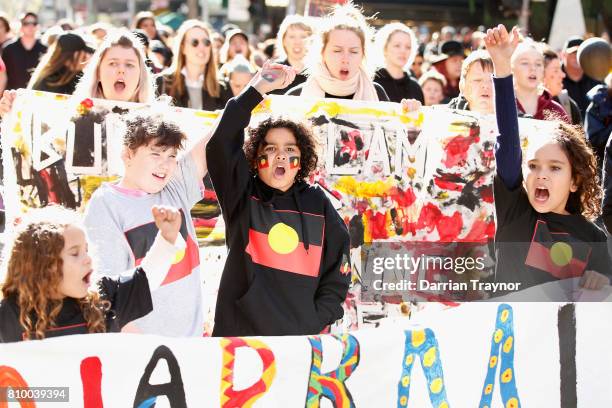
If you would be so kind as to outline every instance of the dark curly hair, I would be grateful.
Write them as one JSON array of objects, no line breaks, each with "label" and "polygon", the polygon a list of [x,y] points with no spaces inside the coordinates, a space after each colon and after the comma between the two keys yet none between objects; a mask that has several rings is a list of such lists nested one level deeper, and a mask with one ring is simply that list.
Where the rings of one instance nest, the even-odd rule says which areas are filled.
[{"label": "dark curly hair", "polygon": [[259,124],[257,127],[248,129],[249,138],[245,141],[244,150],[247,160],[251,164],[250,168],[253,175],[257,175],[256,159],[258,150],[261,144],[265,142],[265,138],[270,130],[278,128],[284,128],[288,130],[295,136],[297,145],[300,151],[301,156],[300,161],[300,168],[295,178],[295,181],[304,181],[315,170],[318,159],[316,151],[316,145],[311,131],[302,123],[285,118],[268,118]]},{"label": "dark curly hair", "polygon": [[576,192],[571,192],[566,205],[566,210],[571,213],[577,214],[581,214],[592,220],[600,215],[602,192],[599,180],[599,174],[597,166],[597,161],[591,147],[587,144],[585,134],[581,127],[567,124],[559,121],[557,130],[551,139],[558,144],[566,154],[571,165],[572,177],[577,187]]}]

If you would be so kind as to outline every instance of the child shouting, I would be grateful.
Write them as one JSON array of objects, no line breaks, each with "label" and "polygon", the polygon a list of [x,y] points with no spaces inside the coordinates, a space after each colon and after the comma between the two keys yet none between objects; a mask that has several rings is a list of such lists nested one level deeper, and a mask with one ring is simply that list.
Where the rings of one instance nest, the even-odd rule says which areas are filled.
[{"label": "child shouting", "polygon": [[262,100],[266,93],[287,87],[294,79],[295,73],[291,67],[267,63],[242,94],[230,100],[206,149],[211,178],[220,203],[226,226],[227,245],[229,250],[218,293],[213,336],[282,335],[318,334],[327,326],[343,316],[342,304],[346,296],[350,282],[349,237],[346,226],[321,189],[309,185],[306,180],[316,166],[317,158],[312,134],[304,125],[287,119],[270,118],[249,130],[249,138],[245,144],[245,129],[249,123],[252,111]]}]

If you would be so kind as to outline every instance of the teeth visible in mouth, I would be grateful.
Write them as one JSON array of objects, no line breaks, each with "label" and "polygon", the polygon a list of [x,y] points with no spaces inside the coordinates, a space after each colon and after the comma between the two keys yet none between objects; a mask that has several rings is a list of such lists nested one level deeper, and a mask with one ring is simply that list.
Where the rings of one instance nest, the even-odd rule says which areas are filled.
[{"label": "teeth visible in mouth", "polygon": [[549,198],[549,192],[547,188],[541,188],[539,187],[535,189],[535,198],[543,201]]},{"label": "teeth visible in mouth", "polygon": [[165,178],[166,175],[163,173],[153,173],[153,174],[155,177],[162,178],[162,179]]}]

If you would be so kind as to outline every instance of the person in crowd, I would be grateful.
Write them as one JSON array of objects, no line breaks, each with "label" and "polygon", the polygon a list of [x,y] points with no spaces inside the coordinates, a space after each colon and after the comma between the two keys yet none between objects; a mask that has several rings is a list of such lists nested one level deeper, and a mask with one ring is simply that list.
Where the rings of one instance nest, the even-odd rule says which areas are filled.
[{"label": "person in crowd", "polygon": [[304,83],[289,90],[286,94],[293,95],[299,95],[309,97],[350,99],[372,101],[390,101],[383,87],[372,81],[372,77],[367,61],[371,36],[371,28],[367,23],[365,18],[359,9],[350,3],[343,6],[336,7],[332,13],[325,18],[324,26],[315,38],[316,42],[312,50],[308,78]]},{"label": "person in crowd", "polygon": [[152,313],[127,325],[123,331],[175,336],[202,336],[204,329],[203,322],[200,265],[198,244],[190,210],[202,197],[202,180],[207,173],[205,147],[209,134],[203,135],[182,157],[176,158],[186,137],[179,127],[159,114],[146,111],[138,111],[127,116],[121,156],[124,166],[123,176],[116,182],[103,183],[92,195],[85,212],[85,225],[92,244],[96,249],[100,262],[98,269],[104,276],[115,276],[118,272],[138,266],[154,241],[156,234],[154,219],[147,209],[154,205],[168,205],[178,208],[181,214],[180,236],[185,242],[184,250],[165,271],[161,287],[152,293],[154,308]]},{"label": "person in crowd", "polygon": [[28,86],[29,89],[72,95],[81,76],[83,70],[91,56],[96,51],[86,44],[85,40],[78,34],[72,32],[68,32],[61,35],[49,48],[47,52],[43,57],[33,73]]},{"label": "person in crowd", "polygon": [[424,71],[423,72],[424,57],[423,52],[424,48],[420,46],[419,46],[416,54],[412,63],[410,71],[411,75],[418,80],[420,78]]},{"label": "person in crowd", "polygon": [[543,50],[544,60],[544,75],[543,80],[544,86],[553,98],[553,100],[561,105],[569,116],[573,125],[582,125],[582,118],[579,107],[576,103],[569,95],[567,90],[563,89],[563,80],[566,76],[561,67],[561,62],[557,53],[553,51],[550,47],[543,43],[541,45]]},{"label": "person in crowd", "polygon": [[460,95],[452,100],[448,103],[449,108],[468,110],[477,112],[483,114],[492,114],[494,109],[493,81],[492,83],[493,65],[490,56],[485,50],[478,50],[473,52],[463,61],[459,85],[460,91]]},{"label": "person in crowd", "polygon": [[[601,175],[603,170],[603,181],[604,193],[602,215],[603,221],[609,233],[612,233],[612,73],[605,78],[605,84],[594,87],[589,93],[591,103],[587,109],[585,121],[585,130],[587,135],[587,139],[597,155]],[[601,148],[603,144],[605,148],[602,154]]]},{"label": "person in crowd", "polygon": [[592,88],[602,83],[585,74],[577,58],[578,50],[583,41],[581,37],[572,36],[568,38],[564,45],[562,53],[563,70],[566,76],[563,80],[563,87],[567,90],[569,95],[577,104],[580,109],[581,116],[585,118],[585,114],[589,101],[586,95]]},{"label": "person in crowd", "polygon": [[217,62],[213,53],[210,32],[204,23],[197,20],[188,20],[181,25],[175,39],[172,65],[165,71],[161,81],[160,94],[166,94],[172,97],[176,106],[196,109],[211,110],[222,109],[232,95],[228,86],[218,78]]},{"label": "person in crowd", "polygon": [[382,52],[382,57],[379,62],[383,67],[377,70],[374,81],[383,87],[391,102],[399,102],[403,99],[415,99],[424,104],[424,98],[423,93],[419,84],[406,70],[407,67],[411,66],[417,52],[417,42],[414,32],[408,27],[401,23],[391,23],[382,27],[377,33],[375,37],[375,49]]},{"label": "person in crowd", "polygon": [[226,35],[224,44],[220,50],[220,63],[223,64],[230,62],[238,54],[240,54],[248,60],[252,62],[252,51],[247,34],[238,28],[229,30]]},{"label": "person in crowd", "polygon": [[277,61],[284,65],[292,66],[297,72],[294,82],[289,85],[287,89],[281,89],[271,92],[274,94],[284,94],[290,89],[305,82],[307,78],[305,72],[306,65],[305,60],[306,55],[314,29],[311,23],[305,17],[298,15],[290,15],[285,17],[279,28],[276,39],[276,51],[278,55]]},{"label": "person in crowd", "polygon": [[158,232],[154,243],[141,265],[132,270],[112,278],[102,276],[95,291],[89,287],[93,279],[93,264],[81,218],[73,211],[57,206],[53,206],[31,211],[18,225],[12,240],[6,249],[4,281],[0,283],[0,343],[49,338],[75,334],[117,332],[127,323],[146,315],[153,310],[151,294],[161,283],[165,275],[165,271],[181,248],[176,243],[181,223],[180,211],[170,207],[154,206],[151,210]]},{"label": "person in crowd", "polygon": [[11,28],[8,16],[4,13],[0,12],[0,56],[2,51],[7,44],[12,40]]},{"label": "person in crowd", "polygon": [[[495,243],[497,260],[495,278],[497,282],[516,282],[521,284],[520,288],[525,289],[530,286],[567,278],[580,278],[580,285],[587,289],[600,289],[609,283],[612,261],[607,250],[606,234],[591,221],[599,215],[601,191],[598,181],[596,160],[581,131],[562,121],[558,121],[552,133],[531,139],[523,162],[512,76],[512,62],[519,40],[519,31],[515,26],[510,35],[502,24],[495,28],[488,30],[485,42],[494,64],[495,108],[499,132],[495,149],[497,167],[494,187],[497,221]],[[563,262],[551,262],[551,245],[561,246],[572,255]]]},{"label": "person in crowd", "polygon": [[544,57],[542,53],[535,43],[530,39],[525,39],[517,47],[512,57],[512,69],[518,109],[520,115],[542,120],[558,119],[570,123],[569,117],[561,105],[554,101],[550,93],[541,87],[544,76]]},{"label": "person in crowd", "polygon": [[251,129],[246,144],[244,129],[248,126],[252,111],[270,91],[287,87],[294,79],[295,71],[286,65],[266,63],[243,93],[229,101],[207,147],[207,156],[211,177],[220,202],[227,231],[229,253],[221,279],[217,301],[213,336],[286,335],[317,334],[344,315],[342,305],[346,297],[350,281],[349,238],[347,227],[324,193],[306,182],[317,163],[316,148],[312,133],[302,124],[281,118],[270,118]]},{"label": "person in crowd", "polygon": [[459,86],[459,82],[461,74],[461,69],[465,54],[462,44],[460,42],[453,40],[442,42],[437,56],[433,57],[432,62],[432,66],[440,73],[445,76],[447,84],[444,90],[445,99],[444,102],[447,103],[453,98],[457,97],[460,93]]},{"label": "person in crowd", "polygon": [[145,61],[148,68],[154,76],[155,75],[159,74],[162,70],[161,66],[156,63],[156,59],[152,58],[151,54],[150,45],[150,41],[148,37],[144,31],[139,29],[135,29],[137,30],[132,30],[132,32],[137,39],[141,42],[146,59]]},{"label": "person in crowd", "polygon": [[38,17],[35,13],[29,12],[23,15],[20,19],[21,24],[20,35],[15,39],[4,47],[1,55],[6,66],[7,76],[6,90],[18,89],[26,87],[30,79],[32,70],[36,67],[41,56],[48,50],[37,37],[38,27]]},{"label": "person in crowd", "polygon": [[226,81],[229,85],[233,96],[238,96],[250,82],[257,71],[252,66],[244,57],[238,55],[233,59],[231,63],[224,65],[221,70],[224,74]]},{"label": "person in crowd", "polygon": [[432,69],[422,75],[418,81],[424,95],[424,106],[431,106],[441,104],[444,98],[444,94],[443,91],[447,81],[443,75]]}]

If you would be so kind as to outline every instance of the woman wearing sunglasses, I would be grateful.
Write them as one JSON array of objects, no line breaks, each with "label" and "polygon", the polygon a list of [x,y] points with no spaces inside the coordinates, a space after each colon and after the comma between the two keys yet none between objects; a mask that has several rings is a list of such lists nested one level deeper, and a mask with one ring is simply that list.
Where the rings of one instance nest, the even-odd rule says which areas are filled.
[{"label": "woman wearing sunglasses", "polygon": [[209,110],[223,109],[226,103],[232,96],[231,92],[226,85],[217,79],[217,64],[212,48],[210,32],[204,23],[196,20],[188,20],[181,25],[174,41],[173,59],[170,67],[164,71],[160,83],[160,94],[166,94],[172,97],[176,106],[196,109]]}]

